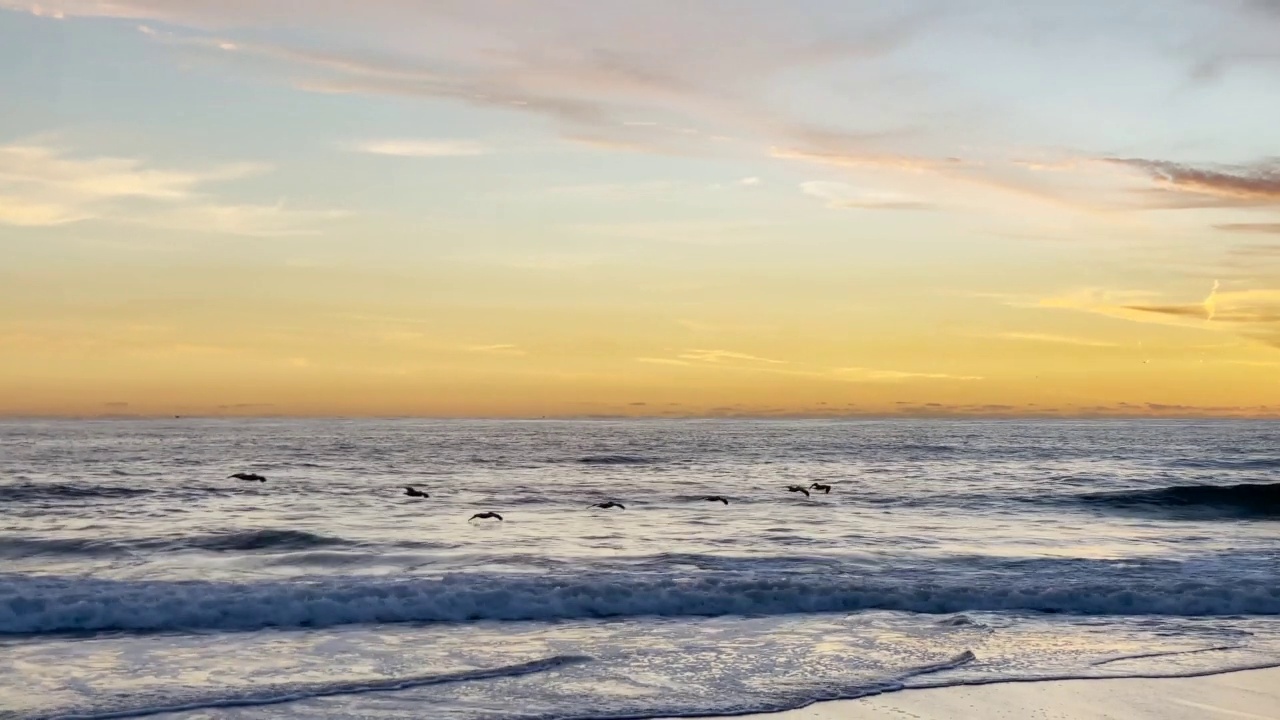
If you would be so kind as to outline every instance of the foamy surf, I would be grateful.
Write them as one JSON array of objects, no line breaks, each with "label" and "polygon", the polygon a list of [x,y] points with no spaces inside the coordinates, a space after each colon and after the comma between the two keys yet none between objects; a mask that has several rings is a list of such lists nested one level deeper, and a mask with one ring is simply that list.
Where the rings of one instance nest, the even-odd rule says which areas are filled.
[{"label": "foamy surf", "polygon": [[470,682],[505,677],[516,677],[549,671],[566,665],[592,661],[590,657],[566,655],[546,658],[500,667],[436,674],[373,680],[336,681],[317,683],[258,686],[241,694],[192,695],[167,699],[158,698],[144,704],[128,705],[110,708],[104,707],[83,710],[59,711],[50,714],[30,716],[30,720],[106,720],[215,709],[254,707],[284,704],[313,698],[381,692],[391,692],[448,683]]}]

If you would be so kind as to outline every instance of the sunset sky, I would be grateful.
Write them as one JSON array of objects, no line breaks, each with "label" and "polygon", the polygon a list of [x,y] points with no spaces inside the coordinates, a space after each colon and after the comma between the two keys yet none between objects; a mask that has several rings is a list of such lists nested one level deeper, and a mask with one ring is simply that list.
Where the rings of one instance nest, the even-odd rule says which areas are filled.
[{"label": "sunset sky", "polygon": [[1078,2],[787,0],[348,0],[0,0],[0,415],[410,415],[441,416],[1280,415],[1280,0],[1082,0]]}]

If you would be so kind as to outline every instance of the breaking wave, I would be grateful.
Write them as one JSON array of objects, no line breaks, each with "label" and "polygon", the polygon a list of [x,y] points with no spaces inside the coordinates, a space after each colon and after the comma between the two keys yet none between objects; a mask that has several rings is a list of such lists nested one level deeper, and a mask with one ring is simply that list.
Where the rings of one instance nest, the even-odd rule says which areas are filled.
[{"label": "breaking wave", "polygon": [[341,538],[293,530],[268,530],[239,531],[185,536],[104,539],[9,537],[0,538],[0,558],[10,558],[55,555],[109,556],[141,551],[165,551],[202,550],[214,552],[291,551],[328,547],[357,545],[358,543]]},{"label": "breaking wave", "polygon": [[0,485],[0,502],[23,502],[66,499],[92,499],[97,498],[112,499],[129,498],[152,494],[154,490],[106,484],[30,483]]},{"label": "breaking wave", "polygon": [[1133,490],[1085,494],[1078,497],[1088,504],[1130,511],[1167,512],[1200,516],[1212,516],[1280,518],[1280,483],[1262,484],[1247,483],[1231,485],[1184,485],[1142,490]]},{"label": "breaking wave", "polygon": [[1228,588],[1215,582],[1181,581],[1098,575],[1068,582],[1053,578],[1007,579],[985,586],[958,578],[945,582],[877,582],[860,577],[786,573],[767,575],[742,572],[679,578],[639,574],[482,576],[466,574],[396,580],[362,577],[336,577],[290,582],[126,581],[50,576],[0,575],[0,634],[20,634],[104,631],[246,630],[388,623],[562,620],[646,616],[701,617],[890,610],[935,614],[1003,610],[1096,615],[1158,615],[1203,616],[1280,614],[1280,588],[1268,578],[1235,580]]},{"label": "breaking wave", "polygon": [[652,464],[656,460],[640,456],[626,455],[595,455],[578,458],[577,462],[584,464],[597,465],[621,465]]}]

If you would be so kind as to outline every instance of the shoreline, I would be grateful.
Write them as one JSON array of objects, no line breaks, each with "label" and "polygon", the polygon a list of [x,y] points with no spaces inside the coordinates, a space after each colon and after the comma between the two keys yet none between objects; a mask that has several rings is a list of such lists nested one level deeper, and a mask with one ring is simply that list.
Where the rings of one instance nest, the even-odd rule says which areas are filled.
[{"label": "shoreline", "polygon": [[799,709],[769,713],[757,713],[735,716],[741,720],[962,720],[969,718],[984,720],[1034,718],[1038,720],[1176,720],[1280,720],[1280,659],[1275,666],[1163,678],[1101,678],[1046,680],[1007,680],[949,686],[900,689],[854,699],[822,701]]}]

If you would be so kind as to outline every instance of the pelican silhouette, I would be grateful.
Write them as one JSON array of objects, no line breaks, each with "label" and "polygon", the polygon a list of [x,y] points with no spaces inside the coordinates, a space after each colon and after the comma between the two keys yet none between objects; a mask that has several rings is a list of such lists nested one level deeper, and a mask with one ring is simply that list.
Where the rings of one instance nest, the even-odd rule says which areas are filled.
[{"label": "pelican silhouette", "polygon": [[469,518],[469,522],[476,519],[496,519],[502,522],[503,517],[496,512],[488,511],[489,512],[478,513]]},{"label": "pelican silhouette", "polygon": [[590,508],[608,509],[613,508],[626,509],[623,504],[615,501],[609,501],[607,502],[599,503],[591,505]]},{"label": "pelican silhouette", "polygon": [[813,483],[809,489],[816,490],[821,490],[825,494],[829,494],[833,486],[827,484],[817,483]]},{"label": "pelican silhouette", "polygon": [[254,473],[246,473],[242,472],[233,474],[227,477],[246,481],[252,481],[265,482],[266,478],[264,476]]},{"label": "pelican silhouette", "polygon": [[426,498],[430,497],[428,493],[417,489],[411,486],[405,486],[405,495],[411,497],[417,497]]},{"label": "pelican silhouette", "polygon": [[704,501],[717,501],[721,502],[725,505],[728,505],[729,503],[728,499],[722,496],[716,495],[708,496],[703,498]]},{"label": "pelican silhouette", "polygon": [[791,485],[786,489],[790,492],[798,492],[802,493],[807,497],[811,496],[807,489],[802,486],[795,485]]}]

